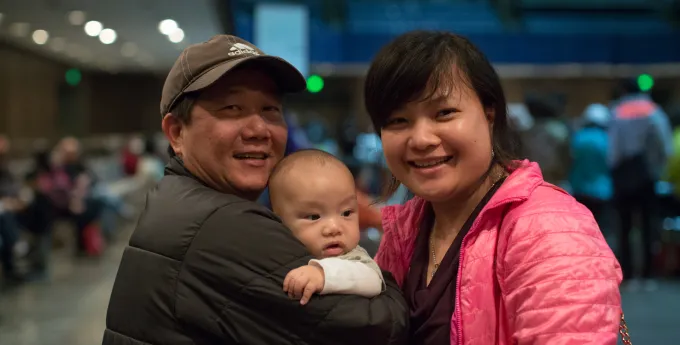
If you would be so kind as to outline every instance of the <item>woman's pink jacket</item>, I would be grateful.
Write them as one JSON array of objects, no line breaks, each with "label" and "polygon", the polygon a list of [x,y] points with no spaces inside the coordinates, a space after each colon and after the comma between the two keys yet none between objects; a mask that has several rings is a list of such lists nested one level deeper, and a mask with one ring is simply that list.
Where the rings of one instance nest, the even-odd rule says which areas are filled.
[{"label": "woman's pink jacket", "polygon": [[[523,160],[509,176],[481,212],[464,238],[461,248],[454,313],[451,319],[451,345],[533,344],[537,345],[616,344],[621,310],[619,287],[622,277],[620,266],[604,238],[590,211],[561,189],[544,181],[538,164]],[[426,202],[417,197],[404,204],[382,208],[384,234],[376,259],[381,268],[391,272],[399,284],[403,284],[414,250],[415,239]]]}]

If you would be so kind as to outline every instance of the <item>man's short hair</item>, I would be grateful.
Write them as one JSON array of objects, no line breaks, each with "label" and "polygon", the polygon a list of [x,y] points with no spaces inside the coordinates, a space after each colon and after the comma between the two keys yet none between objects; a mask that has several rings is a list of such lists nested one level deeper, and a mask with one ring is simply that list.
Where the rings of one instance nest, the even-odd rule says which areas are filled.
[{"label": "man's short hair", "polygon": [[[170,111],[171,116],[176,117],[182,124],[186,125],[190,124],[192,119],[191,116],[193,108],[199,95],[200,91],[198,92],[183,95],[181,99],[176,103]],[[169,156],[172,157],[176,156],[176,154],[172,148],[172,147],[169,143],[167,151]]]}]

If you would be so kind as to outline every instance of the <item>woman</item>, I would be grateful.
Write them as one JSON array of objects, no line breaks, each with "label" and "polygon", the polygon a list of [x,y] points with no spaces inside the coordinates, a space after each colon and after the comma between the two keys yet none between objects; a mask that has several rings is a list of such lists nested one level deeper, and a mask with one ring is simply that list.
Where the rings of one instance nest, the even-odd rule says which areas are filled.
[{"label": "woman", "polygon": [[391,206],[383,209],[383,239],[375,261],[394,275],[402,288],[410,307],[411,323],[410,344],[615,344],[621,312],[619,285],[621,278],[620,267],[588,210],[559,188],[544,182],[538,164],[513,160],[513,147],[507,120],[506,101],[497,74],[483,54],[466,39],[449,33],[413,32],[402,35],[381,50],[371,65],[365,84],[366,107],[382,140],[386,161],[395,178],[392,188],[402,183],[417,196],[402,206]]}]

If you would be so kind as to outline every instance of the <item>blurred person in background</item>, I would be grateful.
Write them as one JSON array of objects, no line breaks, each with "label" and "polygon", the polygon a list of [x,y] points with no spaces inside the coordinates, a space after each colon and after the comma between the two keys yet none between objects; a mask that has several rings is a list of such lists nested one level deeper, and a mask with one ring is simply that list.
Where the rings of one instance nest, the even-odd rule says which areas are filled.
[{"label": "blurred person in background", "polygon": [[160,151],[152,137],[149,136],[143,139],[143,151],[140,156],[140,160],[138,170],[138,175],[146,181],[145,189],[154,185],[161,180],[164,174],[164,163],[159,153]]},{"label": "blurred person in background", "polygon": [[[337,141],[328,134],[327,125],[323,120],[312,120],[305,126],[305,130],[313,148],[315,148],[329,153],[341,159],[340,153],[341,154],[339,145]],[[316,118],[319,118],[317,114]]]},{"label": "blurred person in background", "polygon": [[535,121],[528,108],[525,103],[509,103],[508,106],[509,125],[515,132],[519,133],[530,130],[534,125]]},{"label": "blurred person in background", "polygon": [[174,64],[164,84],[161,101],[162,129],[170,141],[169,154],[173,157],[167,166],[162,180],[148,195],[144,210],[122,258],[109,303],[103,345],[154,344],[404,344],[408,317],[405,302],[393,278],[385,272],[386,291],[373,299],[352,295],[328,295],[321,298],[314,296],[304,307],[281,291],[285,276],[293,269],[308,264],[313,257],[273,212],[255,202],[265,188],[272,170],[284,155],[288,133],[283,115],[282,95],[303,91],[307,82],[297,69],[282,59],[267,55],[245,40],[231,35],[218,35],[205,42],[187,47]]},{"label": "blurred person in background", "polygon": [[0,260],[3,286],[8,287],[13,286],[22,281],[22,277],[19,274],[16,269],[14,253],[14,247],[19,237],[20,231],[16,218],[16,214],[23,208],[23,203],[19,197],[21,186],[12,173],[9,168],[9,161],[10,141],[5,135],[0,135]]},{"label": "blurred person in background", "polygon": [[134,169],[129,170],[134,172],[129,176],[135,180],[133,190],[147,190],[156,184],[163,177],[164,171],[164,165],[161,159],[155,143],[152,137],[147,137],[139,135],[131,138],[127,146],[127,152],[131,155],[135,157],[134,162]]},{"label": "blurred person in background", "polygon": [[53,153],[54,157],[53,162],[55,169],[62,169],[67,174],[70,186],[68,207],[62,207],[58,209],[61,217],[71,220],[75,227],[76,251],[76,256],[88,256],[89,235],[86,231],[92,230],[98,234],[94,235],[99,237],[98,222],[106,203],[93,193],[98,182],[94,173],[87,168],[83,157],[79,140],[73,137],[65,137],[58,142]]},{"label": "blurred person in background", "polygon": [[76,181],[80,176],[88,173],[82,154],[80,141],[74,137],[63,137],[56,145],[54,149],[55,163],[61,166],[69,176],[71,181]]},{"label": "blurred person in background", "polygon": [[52,151],[41,149],[34,154],[33,166],[27,175],[25,180],[30,192],[26,208],[21,212],[19,220],[22,225],[33,237],[30,255],[31,267],[31,278],[40,280],[48,278],[49,272],[49,258],[52,247],[52,235],[54,223],[57,218],[64,210],[68,209],[71,201],[70,194],[72,187],[68,174],[61,167],[54,164]]},{"label": "blurred person in background", "polygon": [[372,132],[367,133],[359,133],[356,139],[356,143],[352,154],[359,163],[360,167],[356,177],[359,189],[371,195],[379,195],[384,184],[385,180],[384,176],[385,169],[384,160],[382,154],[382,145],[380,141],[380,137]]},{"label": "blurred person in background", "polygon": [[545,181],[561,186],[567,179],[569,163],[569,128],[560,116],[563,106],[559,99],[550,95],[529,95],[526,100],[526,105],[532,119],[531,126],[522,132],[522,149],[526,158],[539,164]]},{"label": "blurred person in background", "polygon": [[[641,92],[635,79],[621,81],[617,91],[620,96],[611,106],[612,118],[609,128],[609,147],[607,161],[612,172],[615,206],[618,213],[621,230],[618,248],[619,260],[622,266],[626,288],[635,290],[642,286],[647,290],[655,290],[657,285],[652,279],[654,247],[655,240],[661,229],[661,222],[654,211],[658,206],[655,186],[666,166],[667,160],[672,154],[672,134],[668,117],[659,105],[654,102],[650,96]],[[642,282],[635,279],[630,237],[633,227],[633,219],[634,215],[639,215],[641,220],[640,232],[642,240]]]},{"label": "blurred person in background", "polygon": [[293,112],[288,112],[284,114],[284,119],[286,123],[288,130],[289,135],[287,139],[286,146],[285,155],[287,155],[302,149],[312,148],[312,144],[308,137],[307,133],[300,123],[297,114]]},{"label": "blurred person in background", "polygon": [[128,176],[132,176],[136,174],[139,158],[143,150],[143,144],[142,139],[137,136],[133,136],[123,148],[121,155],[121,161],[124,175]]},{"label": "blurred person in background", "polygon": [[360,169],[361,164],[353,154],[359,132],[357,124],[356,115],[350,115],[342,119],[340,124],[337,128],[336,135],[338,139],[338,147],[341,153],[343,162],[347,165],[350,170],[355,177],[357,176]]},{"label": "blurred person in background", "polygon": [[675,111],[669,114],[669,118],[673,132],[672,134],[673,150],[667,164],[665,176],[665,180],[673,186],[673,192],[676,199],[680,200],[680,105]]},{"label": "blurred person in background", "polygon": [[607,154],[609,142],[607,128],[611,117],[609,108],[601,104],[591,104],[585,110],[581,118],[580,128],[576,130],[571,140],[571,169],[569,173],[569,181],[574,197],[591,211],[605,235],[609,235],[608,222],[606,218],[607,210],[613,194],[613,187],[609,168],[607,164]]},{"label": "blurred person in background", "polygon": [[365,85],[365,104],[377,132],[381,137],[385,159],[394,177],[391,191],[401,183],[416,195],[404,205],[383,207],[382,212],[384,236],[375,260],[383,269],[392,272],[405,293],[411,316],[409,344],[556,344],[579,343],[616,344],[622,310],[618,284],[621,280],[621,270],[590,212],[566,192],[543,180],[539,166],[531,161],[515,161],[513,133],[509,130],[506,102],[499,78],[487,58],[467,39],[451,33],[419,31],[403,34],[381,49],[370,66]]}]

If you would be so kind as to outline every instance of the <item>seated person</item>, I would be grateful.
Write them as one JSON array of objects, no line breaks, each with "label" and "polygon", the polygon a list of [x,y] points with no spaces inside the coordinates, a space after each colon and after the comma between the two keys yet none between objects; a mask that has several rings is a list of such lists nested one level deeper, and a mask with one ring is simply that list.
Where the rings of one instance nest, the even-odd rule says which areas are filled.
[{"label": "seated person", "polygon": [[273,211],[280,216],[283,222],[292,232],[294,236],[302,242],[316,259],[311,259],[308,265],[290,271],[284,281],[284,290],[290,297],[299,298],[303,306],[315,292],[323,294],[335,293],[354,294],[372,298],[382,292],[384,283],[381,271],[365,250],[358,245],[360,235],[357,196],[353,177],[350,171],[339,159],[328,153],[314,149],[297,151],[283,159],[272,172],[269,184],[271,203]]}]

